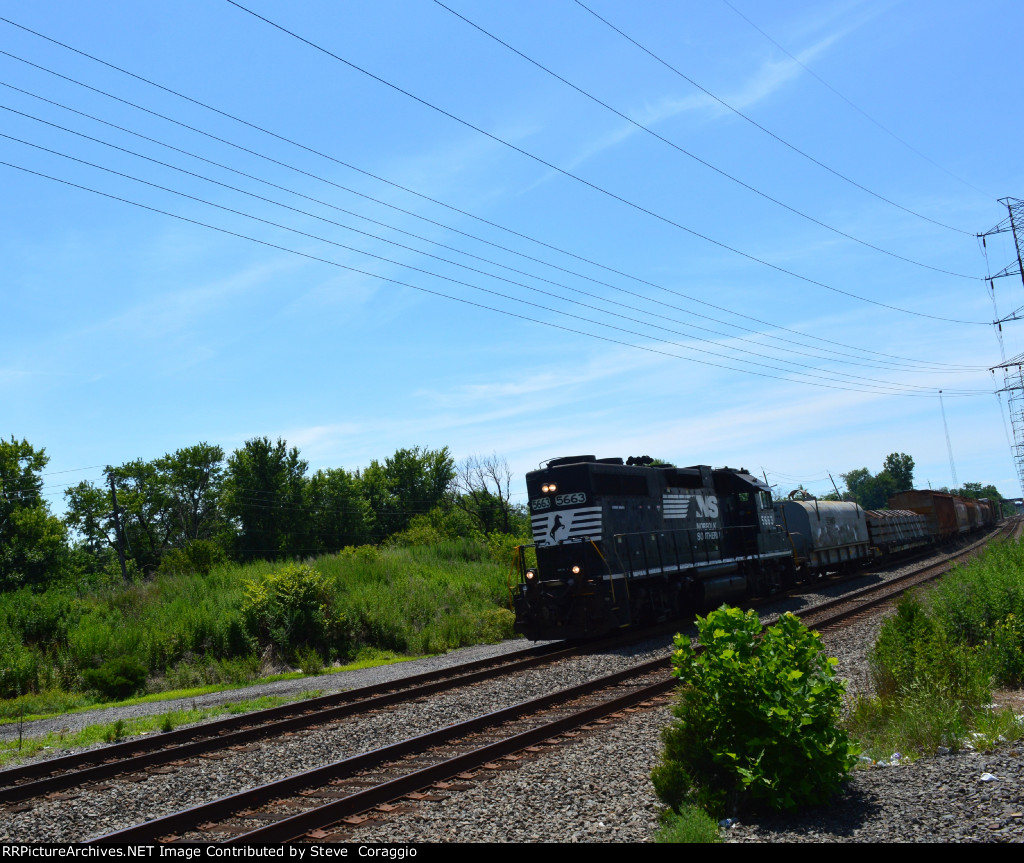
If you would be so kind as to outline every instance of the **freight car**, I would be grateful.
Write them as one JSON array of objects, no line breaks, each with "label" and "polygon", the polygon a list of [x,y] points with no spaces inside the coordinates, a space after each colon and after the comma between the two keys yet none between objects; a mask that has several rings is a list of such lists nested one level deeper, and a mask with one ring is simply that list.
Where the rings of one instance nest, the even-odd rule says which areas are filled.
[{"label": "freight car", "polygon": [[928,521],[928,529],[931,536],[938,542],[949,540],[970,531],[970,524],[967,506],[964,499],[945,493],[928,490],[910,490],[893,495],[889,500],[890,508],[906,509],[925,516]]},{"label": "freight car", "polygon": [[[642,626],[688,614],[699,608],[760,596],[880,557],[924,547],[952,538],[971,528],[971,511],[963,499],[935,492],[907,492],[890,499],[890,511],[866,511],[855,503],[809,500],[772,502],[769,486],[744,469],[655,465],[648,459],[597,458],[588,455],[554,459],[526,476],[534,545],[519,549],[519,579],[513,593],[517,629],[531,639],[592,637],[620,628]],[[985,503],[974,506],[976,525],[994,524],[994,508]]]}]

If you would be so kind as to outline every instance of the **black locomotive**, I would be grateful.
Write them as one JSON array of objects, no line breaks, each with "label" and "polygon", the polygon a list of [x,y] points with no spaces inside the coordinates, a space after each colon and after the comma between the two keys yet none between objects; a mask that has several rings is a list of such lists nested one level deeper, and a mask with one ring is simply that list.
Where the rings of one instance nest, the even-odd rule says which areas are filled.
[{"label": "black locomotive", "polygon": [[[531,639],[583,638],[675,618],[701,608],[763,595],[830,572],[856,567],[872,559],[947,542],[995,523],[998,517],[994,505],[933,491],[906,491],[889,499],[890,510],[866,511],[852,501],[772,500],[769,486],[743,469],[654,465],[651,459],[599,459],[589,455],[555,459],[526,476],[534,545],[518,549],[519,580],[513,592],[517,629]],[[526,557],[533,548],[536,563]]]},{"label": "black locomotive", "polygon": [[640,626],[675,617],[701,606],[774,591],[793,577],[792,549],[787,532],[776,523],[769,487],[748,472],[729,468],[652,466],[650,459],[596,459],[593,455],[554,459],[526,476],[536,560],[533,568],[521,557],[521,580],[513,596],[518,629],[529,638],[580,638],[628,626]]}]

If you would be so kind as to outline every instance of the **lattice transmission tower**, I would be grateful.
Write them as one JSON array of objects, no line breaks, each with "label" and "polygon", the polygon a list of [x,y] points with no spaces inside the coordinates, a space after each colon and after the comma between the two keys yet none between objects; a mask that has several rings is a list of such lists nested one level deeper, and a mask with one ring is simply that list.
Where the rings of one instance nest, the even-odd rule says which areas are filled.
[{"label": "lattice transmission tower", "polygon": [[[1024,306],[1020,306],[1009,315],[995,321],[1003,361],[992,369],[993,373],[997,368],[1003,372],[1003,389],[996,391],[998,395],[1006,392],[1013,434],[1011,450],[1021,488],[1024,495],[1024,353],[1007,360],[1003,349],[1002,323],[1024,319]],[[987,278],[995,305],[995,278],[1019,275],[1024,283],[1024,200],[1008,197],[999,200],[1008,208],[1008,216],[987,232],[978,235],[987,250],[986,236],[1008,232],[1012,233],[1017,260]]]}]

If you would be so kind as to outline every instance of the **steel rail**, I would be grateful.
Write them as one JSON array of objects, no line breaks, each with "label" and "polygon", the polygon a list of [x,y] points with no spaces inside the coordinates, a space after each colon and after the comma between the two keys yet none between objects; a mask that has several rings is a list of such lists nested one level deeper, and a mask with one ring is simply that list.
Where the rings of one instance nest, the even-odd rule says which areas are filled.
[{"label": "steel rail", "polygon": [[[345,778],[413,753],[421,752],[478,731],[548,709],[555,705],[573,700],[637,677],[662,671],[666,679],[655,684],[667,692],[675,683],[669,675],[666,660],[662,658],[637,665],[624,670],[480,716],[422,735],[261,786],[90,840],[89,844],[124,844],[153,842],[163,837],[193,829],[203,822],[231,817],[243,817],[236,814],[277,798],[292,796],[312,786],[323,786],[332,780]],[[639,702],[652,696],[648,692]],[[622,707],[615,707],[606,712],[614,712]]]},{"label": "steel rail", "polygon": [[133,740],[86,752],[41,761],[0,772],[0,803],[13,802],[173,761],[330,721],[487,679],[498,669],[521,671],[580,652],[580,647],[563,648],[559,645],[543,645],[499,657],[328,695]]}]

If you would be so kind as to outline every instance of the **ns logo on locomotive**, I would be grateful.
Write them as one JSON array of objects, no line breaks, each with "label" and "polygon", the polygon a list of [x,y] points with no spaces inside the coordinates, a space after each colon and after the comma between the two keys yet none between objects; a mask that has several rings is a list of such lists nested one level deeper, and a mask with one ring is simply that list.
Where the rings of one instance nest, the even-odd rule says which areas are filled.
[{"label": "ns logo on locomotive", "polygon": [[[994,509],[985,502],[974,502],[935,492],[906,492],[890,501],[891,511],[865,511],[854,502],[773,501],[768,485],[743,469],[654,465],[649,457],[598,459],[590,455],[554,459],[526,476],[534,545],[518,549],[519,580],[513,594],[517,629],[531,639],[582,638],[603,634],[622,627],[642,626],[692,613],[699,608],[753,596],[765,596],[826,571],[850,567],[879,556],[939,542],[995,521]],[[526,548],[534,548],[537,566],[527,566]]]}]

